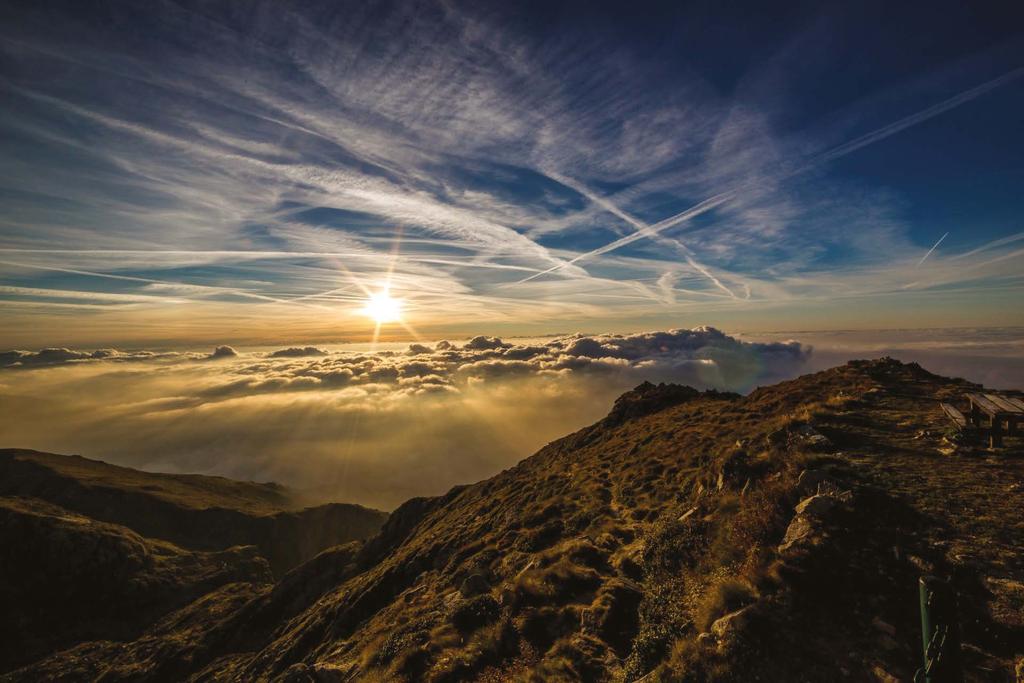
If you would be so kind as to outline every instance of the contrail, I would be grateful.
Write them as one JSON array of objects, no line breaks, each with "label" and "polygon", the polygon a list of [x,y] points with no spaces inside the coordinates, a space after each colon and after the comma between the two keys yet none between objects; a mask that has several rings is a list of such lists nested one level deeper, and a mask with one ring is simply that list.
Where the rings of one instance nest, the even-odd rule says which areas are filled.
[{"label": "contrail", "polygon": [[969,251],[953,256],[949,257],[949,260],[954,261],[969,257],[986,250],[1018,241],[1024,240],[1024,232],[1018,232],[1018,233],[986,243]]},{"label": "contrail", "polygon": [[[645,237],[655,238],[659,232],[670,226],[663,221],[651,226],[623,210],[606,198],[596,194],[584,185],[573,179],[552,171],[545,171],[546,176],[576,191],[591,201],[635,227],[636,232],[586,254],[580,255],[560,265],[572,265],[580,259],[603,254]],[[680,241],[675,239],[675,244],[682,249],[689,265],[705,276],[717,287],[723,290],[732,298],[736,298],[735,294],[710,272],[708,268],[695,260],[693,251]],[[519,284],[532,280],[559,269],[560,264],[546,270],[533,274],[513,284]],[[668,220],[682,221],[689,217],[684,212]],[[717,198],[711,198],[693,208],[700,207]]]},{"label": "contrail", "polygon": [[[205,285],[200,285],[141,277],[121,275],[76,269],[22,263],[0,260],[0,265],[5,265],[29,269],[35,269],[94,277],[144,283],[188,287],[235,295],[240,297],[284,304],[293,303],[289,300],[271,297],[259,294],[242,289]],[[304,306],[326,310],[330,308],[320,305],[299,303],[295,305]],[[188,297],[178,297],[188,300],[194,300]]]},{"label": "contrail", "polygon": [[[1024,67],[1019,67],[996,78],[962,92],[946,100],[821,153],[796,169],[780,174],[776,182],[810,170],[821,164],[837,159],[945,112],[1006,84],[1024,75]],[[512,284],[521,284],[559,270],[565,266],[574,264],[581,260],[604,254],[636,241],[650,236],[707,212],[733,198],[743,190],[755,188],[766,183],[751,182],[715,195],[675,215],[650,226],[640,227],[617,207],[613,210],[608,207],[615,205],[604,197],[597,203],[638,228],[637,232],[525,278]],[[578,191],[578,182],[566,185]],[[592,193],[581,193],[592,199]],[[553,176],[555,180],[561,182],[558,178]]]},{"label": "contrail", "polygon": [[942,242],[948,235],[949,233],[948,231],[942,235],[936,243],[928,250],[915,267],[920,267]]},{"label": "contrail", "polygon": [[974,87],[939,103],[838,146],[824,153],[811,163],[815,164],[843,156],[945,112],[1006,84],[1024,75],[1024,67],[1019,67],[996,78]]},{"label": "contrail", "polygon": [[565,262],[541,271],[519,281],[513,284],[521,284],[561,269],[563,266],[572,265],[581,260],[604,254],[646,237],[651,237],[668,228],[702,214],[723,203],[734,195],[733,191],[728,191],[708,199],[676,215],[624,237],[591,251],[579,255]]}]

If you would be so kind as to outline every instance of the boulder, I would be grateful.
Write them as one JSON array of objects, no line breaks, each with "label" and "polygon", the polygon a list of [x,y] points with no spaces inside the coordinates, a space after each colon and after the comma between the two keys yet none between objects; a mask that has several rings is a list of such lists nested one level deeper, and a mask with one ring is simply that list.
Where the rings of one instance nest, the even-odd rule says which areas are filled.
[{"label": "boulder", "polygon": [[786,531],[783,541],[778,547],[778,552],[782,554],[797,546],[807,546],[816,545],[825,538],[828,521],[836,509],[850,500],[853,495],[849,491],[840,493],[819,493],[803,499],[795,508],[796,513]]},{"label": "boulder", "polygon": [[710,634],[717,639],[719,649],[727,648],[731,641],[735,639],[737,632],[744,627],[754,606],[755,605],[747,605],[747,606],[729,613],[721,617],[712,623],[710,629]]},{"label": "boulder", "polygon": [[812,540],[816,530],[816,528],[809,519],[803,516],[795,516],[787,528],[783,541],[778,547],[778,552],[781,554],[785,553],[797,545],[803,545]]},{"label": "boulder", "polygon": [[820,451],[827,451],[832,450],[833,445],[831,441],[812,426],[808,424],[804,424],[797,429],[795,435],[798,441],[802,446],[811,450]]},{"label": "boulder", "polygon": [[819,519],[824,518],[836,508],[841,502],[838,497],[827,494],[816,494],[801,501],[795,508],[797,515],[805,516]]}]

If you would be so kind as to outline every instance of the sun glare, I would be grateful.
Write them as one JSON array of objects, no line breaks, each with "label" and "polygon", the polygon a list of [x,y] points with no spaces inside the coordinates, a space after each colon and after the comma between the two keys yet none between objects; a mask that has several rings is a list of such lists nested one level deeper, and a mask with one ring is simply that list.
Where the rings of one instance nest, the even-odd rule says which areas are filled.
[{"label": "sun glare", "polygon": [[362,310],[364,314],[373,319],[378,324],[393,322],[398,322],[401,318],[401,311],[402,305],[401,300],[391,297],[386,290],[381,292],[370,294]]}]

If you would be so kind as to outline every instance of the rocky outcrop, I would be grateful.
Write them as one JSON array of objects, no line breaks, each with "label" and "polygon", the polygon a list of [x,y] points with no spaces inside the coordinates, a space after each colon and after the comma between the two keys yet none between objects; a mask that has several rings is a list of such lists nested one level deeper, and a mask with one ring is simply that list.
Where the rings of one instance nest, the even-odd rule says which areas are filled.
[{"label": "rocky outcrop", "polygon": [[837,511],[852,500],[852,494],[848,492],[829,491],[816,493],[803,499],[795,508],[795,515],[787,528],[783,541],[778,547],[779,554],[784,555],[800,550],[805,550],[823,543],[828,535],[831,524]]},{"label": "rocky outcrop", "polygon": [[615,402],[611,411],[605,419],[606,424],[616,424],[626,420],[651,414],[693,399],[699,396],[700,392],[692,387],[679,385],[661,383],[657,385],[650,382],[644,382],[632,390],[621,395]]}]

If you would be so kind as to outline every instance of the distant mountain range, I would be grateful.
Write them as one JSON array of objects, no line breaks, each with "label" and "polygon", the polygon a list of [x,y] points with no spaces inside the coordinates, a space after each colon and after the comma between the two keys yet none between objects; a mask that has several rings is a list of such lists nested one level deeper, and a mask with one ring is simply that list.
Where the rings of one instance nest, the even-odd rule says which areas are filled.
[{"label": "distant mountain range", "polygon": [[1024,448],[1017,438],[995,453],[952,429],[938,406],[975,385],[930,374],[918,366],[886,359],[856,362],[758,390],[746,396],[646,383],[619,398],[606,419],[548,445],[510,470],[439,497],[412,499],[389,515],[347,504],[296,510],[282,487],[207,477],[148,474],[80,458],[21,451],[0,451],[0,582],[4,595],[2,680],[203,681],[827,681],[910,680],[922,658],[916,581],[926,573],[948,578],[958,591],[966,680],[1014,680],[1014,669],[1024,671]]},{"label": "distant mountain range", "polygon": [[224,585],[236,582],[268,583],[326,548],[375,535],[388,514],[356,505],[334,504],[298,509],[293,494],[280,485],[233,481],[219,477],[147,473],[76,456],[67,456],[24,450],[0,450],[0,585],[4,606],[15,606],[0,624],[0,671],[61,646],[87,639],[136,637],[154,619]]}]

